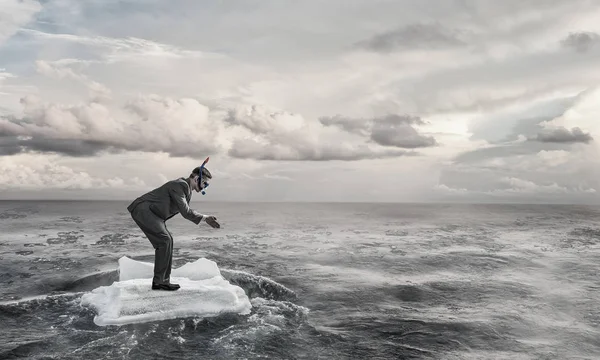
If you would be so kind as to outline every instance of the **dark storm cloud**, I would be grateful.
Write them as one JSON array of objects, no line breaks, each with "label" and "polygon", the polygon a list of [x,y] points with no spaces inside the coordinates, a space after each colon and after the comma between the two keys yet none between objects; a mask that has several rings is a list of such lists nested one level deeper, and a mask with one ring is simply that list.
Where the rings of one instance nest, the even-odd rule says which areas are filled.
[{"label": "dark storm cloud", "polygon": [[9,136],[4,136],[0,134],[0,155],[5,156],[18,154],[23,151],[18,141],[15,137]]},{"label": "dark storm cloud", "polygon": [[0,134],[0,155],[12,155],[29,152],[34,152],[57,153],[74,157],[93,156],[104,150],[116,152],[121,151],[113,146],[112,145],[96,141],[90,141],[75,139],[54,139],[39,137],[24,137],[12,136],[4,134]]},{"label": "dark storm cloud", "polygon": [[319,120],[323,126],[335,126],[347,132],[369,137],[374,142],[380,145],[411,149],[418,148],[436,146],[437,142],[434,137],[421,135],[412,125],[423,125],[424,123],[420,118],[411,116],[390,114],[386,116],[370,119],[348,118],[340,116],[328,117],[321,117]]},{"label": "dark storm cloud", "polygon": [[[121,153],[127,151],[153,151],[143,144],[132,144],[128,145],[92,140],[70,139],[58,139],[39,137],[29,137],[25,138],[14,136],[0,136],[0,155],[14,155],[20,153],[32,152],[55,153],[75,157],[83,157],[99,155],[101,153]],[[168,152],[171,157],[204,156],[210,149],[196,146],[196,144],[186,144],[182,143],[172,147]]]},{"label": "dark storm cloud", "polygon": [[69,156],[78,157],[92,156],[97,154],[102,151],[108,150],[116,152],[121,151],[108,144],[95,141],[90,141],[75,139],[56,139],[34,138],[30,140],[20,140],[20,146],[30,151],[48,152],[53,153],[58,153]]},{"label": "dark storm cloud", "polygon": [[465,35],[460,31],[446,28],[438,24],[413,24],[408,26],[375,35],[368,39],[357,42],[354,46],[376,52],[390,52],[402,48],[443,48],[465,46],[466,42],[461,38]]},{"label": "dark storm cloud", "polygon": [[570,130],[563,127],[558,128],[546,130],[538,134],[536,140],[541,142],[552,143],[588,143],[593,140],[593,137],[588,133],[583,132],[579,127],[575,127]]},{"label": "dark storm cloud", "polygon": [[597,45],[600,41],[600,35],[594,32],[574,32],[576,33],[571,33],[565,38],[561,41],[561,45],[567,48],[573,49],[579,52],[585,52],[592,47]]}]

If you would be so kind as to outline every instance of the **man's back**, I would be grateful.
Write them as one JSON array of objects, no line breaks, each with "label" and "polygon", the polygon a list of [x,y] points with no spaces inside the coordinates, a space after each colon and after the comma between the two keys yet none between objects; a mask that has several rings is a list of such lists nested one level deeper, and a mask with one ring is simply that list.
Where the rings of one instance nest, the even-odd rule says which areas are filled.
[{"label": "man's back", "polygon": [[189,185],[184,178],[180,178],[166,182],[161,186],[146,193],[134,200],[126,209],[131,213],[135,207],[141,203],[146,203],[152,212],[165,221],[177,214],[181,213],[183,217],[197,224],[201,221],[202,215],[190,209],[189,204],[192,193]]}]

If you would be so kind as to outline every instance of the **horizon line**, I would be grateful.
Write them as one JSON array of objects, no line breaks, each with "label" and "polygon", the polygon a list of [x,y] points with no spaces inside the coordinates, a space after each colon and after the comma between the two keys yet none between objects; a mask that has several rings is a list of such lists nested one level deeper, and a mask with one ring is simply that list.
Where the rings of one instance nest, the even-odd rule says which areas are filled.
[{"label": "horizon line", "polygon": [[[202,202],[209,203],[229,203],[268,204],[382,204],[431,205],[559,205],[582,206],[600,206],[600,202],[574,202],[552,201],[521,202],[515,201],[466,201],[446,200],[400,201],[346,201],[342,200],[318,201],[296,200],[202,200]],[[133,201],[128,199],[88,199],[74,198],[56,199],[50,198],[28,199],[22,199],[0,198],[0,202],[121,202],[125,203]]]}]

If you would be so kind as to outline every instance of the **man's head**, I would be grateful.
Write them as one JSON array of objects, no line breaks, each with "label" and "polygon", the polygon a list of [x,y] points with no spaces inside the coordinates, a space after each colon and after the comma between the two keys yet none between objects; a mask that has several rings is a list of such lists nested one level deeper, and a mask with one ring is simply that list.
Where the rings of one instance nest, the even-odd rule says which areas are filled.
[{"label": "man's head", "polygon": [[189,177],[190,177],[191,181],[190,182],[194,191],[199,192],[204,189],[208,186],[212,176],[210,172],[207,168],[203,165],[193,169]]}]

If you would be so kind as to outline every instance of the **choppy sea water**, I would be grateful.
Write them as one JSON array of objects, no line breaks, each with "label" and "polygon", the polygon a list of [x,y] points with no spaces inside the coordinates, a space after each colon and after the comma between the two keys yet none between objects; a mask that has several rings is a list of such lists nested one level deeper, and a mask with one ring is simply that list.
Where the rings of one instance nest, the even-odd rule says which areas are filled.
[{"label": "choppy sea water", "polygon": [[117,279],[117,261],[123,256],[152,263],[153,249],[126,211],[127,202],[0,202],[0,358],[59,359],[121,358],[126,359],[259,359],[600,359],[600,223],[600,208],[587,206],[527,205],[302,204],[205,203],[192,200],[192,208],[218,216],[222,229],[198,226],[178,216],[166,222],[174,237],[174,268],[203,257],[215,261],[224,277],[245,290],[253,306],[249,315],[227,314],[204,318],[191,317],[117,326],[99,326],[94,323],[95,311],[80,304],[81,296],[100,286],[109,285]]}]

